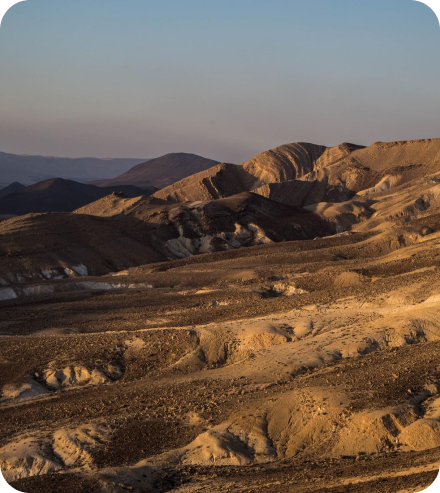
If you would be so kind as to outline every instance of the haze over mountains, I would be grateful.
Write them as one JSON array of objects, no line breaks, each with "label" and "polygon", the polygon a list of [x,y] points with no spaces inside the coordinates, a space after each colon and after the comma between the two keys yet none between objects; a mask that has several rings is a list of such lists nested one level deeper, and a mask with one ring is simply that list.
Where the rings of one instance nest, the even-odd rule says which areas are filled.
[{"label": "haze over mountains", "polygon": [[146,160],[138,159],[129,159],[121,158],[109,159],[87,158],[69,158],[45,156],[18,155],[8,153],[0,152],[0,187],[5,187],[14,182],[19,182],[25,185],[28,185],[52,178],[63,178],[81,182],[91,181],[100,178],[110,178],[129,169]]},{"label": "haze over mountains", "polygon": [[26,493],[420,493],[440,478],[440,71],[437,20],[421,1],[215,1],[9,0],[16,4],[1,21],[0,176],[0,485],[5,479],[14,491]]},{"label": "haze over mountains", "polygon": [[[64,180],[59,178],[71,173],[82,176],[83,182],[85,176],[94,173],[102,173],[102,177],[114,176],[117,169],[136,160],[102,160],[85,158],[81,160],[67,160],[63,158],[24,157],[24,161],[29,170],[22,163],[19,156],[7,155],[0,155],[0,171],[4,179],[9,176],[22,177],[24,172],[32,172],[33,179],[37,179],[38,174],[44,167],[44,172],[58,173],[55,178],[44,180],[21,190],[24,186],[20,183],[15,182],[0,190],[0,215],[6,216],[15,215],[20,215],[32,212],[54,212],[71,211],[96,200],[115,191],[123,192],[127,197],[150,195],[159,188],[167,185],[182,178],[217,164],[217,162],[193,154],[179,153],[172,153],[139,164],[131,168],[124,174],[107,180],[100,180],[87,184],[76,183],[72,180]],[[30,178],[25,176],[22,182],[26,183]],[[108,169],[102,169],[109,163]],[[99,184],[100,190],[95,186]]]}]

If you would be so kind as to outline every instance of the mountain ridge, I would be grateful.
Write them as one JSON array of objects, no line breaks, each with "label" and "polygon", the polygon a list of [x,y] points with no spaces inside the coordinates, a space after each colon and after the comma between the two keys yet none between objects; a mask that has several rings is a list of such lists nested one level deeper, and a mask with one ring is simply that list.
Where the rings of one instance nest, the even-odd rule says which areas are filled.
[{"label": "mountain ridge", "polygon": [[[205,200],[231,194],[225,184],[232,182],[237,183],[233,193],[244,191],[256,191],[262,187],[267,197],[267,185],[288,183],[292,185],[292,195],[298,186],[297,181],[317,181],[323,185],[321,193],[315,197],[315,201],[339,201],[348,199],[359,191],[373,186],[388,174],[402,173],[409,179],[424,173],[420,166],[425,166],[433,170],[440,161],[440,139],[425,139],[423,140],[401,141],[383,143],[377,142],[367,147],[346,143],[333,147],[328,147],[307,143],[296,143],[286,144],[258,154],[251,159],[233,168],[223,163],[164,188],[155,193],[156,197],[177,200]],[[277,201],[277,193],[271,193],[270,197]],[[419,164],[419,172],[415,171],[415,164]],[[211,193],[213,183],[215,192]]]},{"label": "mountain ridge", "polygon": [[123,172],[144,161],[146,159],[128,158],[106,158],[102,159],[92,157],[74,158],[34,155],[22,155],[3,152],[0,152],[0,185],[6,186],[15,181],[28,185],[56,177],[83,182],[90,181],[99,178],[109,178]]},{"label": "mountain ridge", "polygon": [[156,190],[155,186],[142,189],[138,187],[123,185],[115,187],[99,187],[92,185],[79,183],[74,181],[61,178],[52,178],[23,188],[0,199],[0,214],[4,215],[8,214],[21,215],[31,213],[58,212],[69,212],[114,192],[121,192],[128,196],[149,195]]}]

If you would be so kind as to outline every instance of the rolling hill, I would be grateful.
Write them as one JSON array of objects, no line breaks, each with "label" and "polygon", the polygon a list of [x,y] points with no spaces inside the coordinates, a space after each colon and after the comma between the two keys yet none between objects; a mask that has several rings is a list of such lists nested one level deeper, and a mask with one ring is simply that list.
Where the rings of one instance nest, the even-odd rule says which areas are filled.
[{"label": "rolling hill", "polygon": [[124,193],[126,196],[131,197],[142,195],[149,195],[156,190],[155,186],[142,189],[137,187],[124,185],[115,187],[99,187],[92,185],[84,184],[59,178],[55,178],[38,183],[21,189],[0,199],[0,214],[4,215],[8,214],[19,215],[31,213],[54,212],[67,212],[72,211],[82,206],[95,201],[115,191]]},{"label": "rolling hill", "polygon": [[[124,492],[252,491],[258,493],[414,492],[423,490],[437,477],[440,458],[440,184],[439,140],[374,144],[366,149],[345,144],[331,149],[297,143],[264,153],[241,166],[219,164],[171,187],[173,201],[143,196],[132,198],[113,193],[71,212],[26,215],[0,222],[0,386],[0,467],[5,478],[17,491]],[[67,196],[72,183],[58,183]]]},{"label": "rolling hill", "polygon": [[216,165],[218,162],[194,154],[182,153],[171,153],[137,165],[128,171],[110,180],[100,180],[92,183],[101,186],[107,186],[125,184],[143,187],[149,184],[162,188],[182,179]]},{"label": "rolling hill", "polygon": [[0,199],[6,196],[19,191],[26,187],[25,186],[18,182],[14,182],[2,189],[0,189]]},{"label": "rolling hill", "polygon": [[[123,185],[105,188],[57,179],[31,186],[0,200],[0,214],[23,214],[27,212],[76,211],[73,215],[31,215],[3,222],[0,234],[0,248],[7,261],[13,261],[12,271],[26,272],[25,265],[36,272],[73,263],[84,264],[89,271],[100,274],[142,264],[265,243],[312,238],[350,231],[355,228],[364,233],[381,231],[385,243],[412,241],[413,235],[423,234],[423,229],[436,230],[435,218],[440,210],[438,201],[440,177],[440,139],[432,140],[374,144],[367,148],[346,144],[333,148],[301,144],[290,144],[262,154],[239,166],[223,163],[198,173],[153,194],[151,198],[141,196],[139,188]],[[432,218],[414,232],[398,233],[401,224],[428,215]],[[29,242],[29,233],[39,238],[38,248],[23,246],[22,235]],[[64,230],[64,224],[74,225],[75,233]],[[127,197],[109,194],[113,191],[123,191]],[[82,238],[80,248],[74,238]],[[98,241],[99,249],[93,246]]]}]

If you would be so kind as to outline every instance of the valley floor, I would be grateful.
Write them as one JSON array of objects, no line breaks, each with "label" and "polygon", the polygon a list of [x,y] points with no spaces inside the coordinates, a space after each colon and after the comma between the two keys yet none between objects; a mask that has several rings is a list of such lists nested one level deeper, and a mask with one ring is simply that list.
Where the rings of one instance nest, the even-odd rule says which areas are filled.
[{"label": "valley floor", "polygon": [[[0,423],[0,464],[5,478],[18,490],[30,493],[65,492],[288,492],[418,492],[431,485],[437,475],[440,459],[440,233],[405,241],[394,236],[359,232],[322,239],[265,245],[138,267],[118,274],[95,278],[69,279],[31,283],[31,295],[3,302],[0,314]],[[52,289],[35,288],[44,284]]]}]

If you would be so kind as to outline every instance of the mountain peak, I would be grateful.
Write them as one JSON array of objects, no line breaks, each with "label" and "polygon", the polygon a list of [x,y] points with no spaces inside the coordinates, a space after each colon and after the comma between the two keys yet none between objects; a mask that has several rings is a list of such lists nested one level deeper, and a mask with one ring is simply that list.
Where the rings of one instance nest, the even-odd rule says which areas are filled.
[{"label": "mountain peak", "polygon": [[153,185],[159,188],[162,188],[193,174],[210,168],[219,162],[195,154],[180,152],[174,152],[158,157],[137,165],[128,171],[112,179],[91,182],[99,186],[107,186],[124,184],[128,184],[142,187],[149,185]]}]

